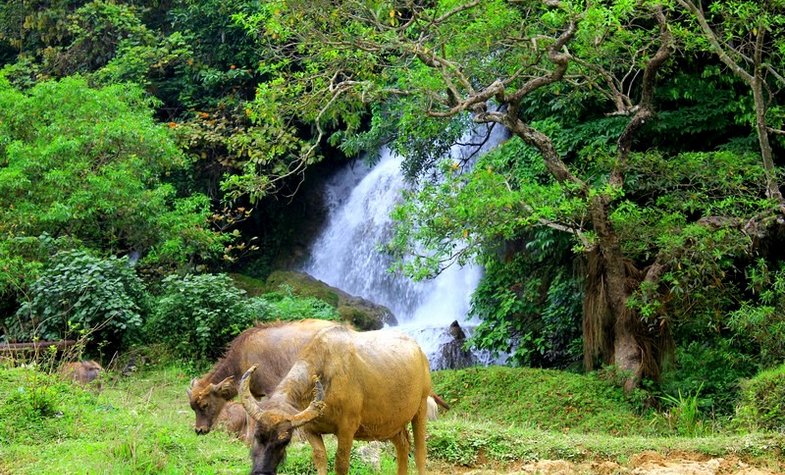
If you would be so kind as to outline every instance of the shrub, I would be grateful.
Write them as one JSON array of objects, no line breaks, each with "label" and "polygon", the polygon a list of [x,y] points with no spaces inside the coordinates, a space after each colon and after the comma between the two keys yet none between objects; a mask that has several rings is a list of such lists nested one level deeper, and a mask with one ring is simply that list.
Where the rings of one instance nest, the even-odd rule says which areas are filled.
[{"label": "shrub", "polygon": [[252,311],[255,307],[247,304],[246,293],[234,286],[231,279],[226,274],[212,274],[190,275],[183,276],[171,275],[163,280],[162,294],[157,300],[154,310],[146,328],[148,339],[169,344],[174,353],[181,357],[200,359],[208,359],[220,356],[228,342],[241,331],[253,324],[255,317]]},{"label": "shrub", "polygon": [[743,425],[751,426],[755,428],[760,429],[783,432],[785,431],[785,364],[776,368],[762,372],[742,384],[741,401],[737,410],[737,421]]},{"label": "shrub", "polygon": [[57,253],[30,288],[30,300],[22,303],[14,318],[7,322],[12,338],[19,339],[41,338],[46,339],[72,338],[82,336],[95,343],[107,344],[113,347],[127,343],[141,327],[146,306],[146,294],[144,285],[129,265],[126,258],[100,258],[81,250],[74,250]]},{"label": "shrub", "polygon": [[661,392],[674,397],[678,394],[699,394],[698,403],[702,412],[717,415],[731,415],[739,395],[739,381],[755,374],[755,366],[751,359],[734,346],[732,341],[725,339],[718,339],[712,343],[691,342],[676,349],[676,365],[664,373],[660,388]]}]

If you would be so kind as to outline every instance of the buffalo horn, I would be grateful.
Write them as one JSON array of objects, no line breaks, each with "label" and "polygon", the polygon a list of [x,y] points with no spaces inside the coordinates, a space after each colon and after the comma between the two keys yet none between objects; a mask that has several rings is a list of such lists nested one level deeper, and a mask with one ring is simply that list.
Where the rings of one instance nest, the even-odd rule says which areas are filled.
[{"label": "buffalo horn", "polygon": [[239,392],[242,404],[249,416],[250,416],[257,421],[261,421],[261,417],[263,412],[259,407],[258,403],[250,392],[250,375],[256,370],[257,366],[253,365],[245,372],[240,381]]},{"label": "buffalo horn", "polygon": [[321,416],[325,406],[324,399],[325,394],[324,389],[318,377],[314,376],[314,398],[306,409],[292,417],[291,421],[293,429],[299,427]]}]

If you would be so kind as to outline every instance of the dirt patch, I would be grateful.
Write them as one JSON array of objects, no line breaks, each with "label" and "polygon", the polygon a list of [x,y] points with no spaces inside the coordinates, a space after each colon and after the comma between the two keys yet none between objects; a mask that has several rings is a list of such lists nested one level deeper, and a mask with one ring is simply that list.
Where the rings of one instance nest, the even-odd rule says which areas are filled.
[{"label": "dirt patch", "polygon": [[784,472],[753,466],[735,457],[714,458],[704,455],[678,452],[665,454],[651,451],[647,451],[632,456],[628,463],[622,465],[611,461],[592,461],[576,463],[563,460],[543,460],[520,464],[505,470],[474,469],[439,471],[434,473],[460,473],[464,475],[618,475],[776,475]]}]

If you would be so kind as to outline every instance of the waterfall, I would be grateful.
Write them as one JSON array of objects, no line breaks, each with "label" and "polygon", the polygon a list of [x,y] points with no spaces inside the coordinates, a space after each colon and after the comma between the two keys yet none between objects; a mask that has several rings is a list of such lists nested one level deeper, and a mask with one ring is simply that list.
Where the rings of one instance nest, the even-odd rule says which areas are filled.
[{"label": "waterfall", "polygon": [[[308,260],[303,270],[330,285],[388,307],[398,319],[399,329],[415,338],[428,356],[434,370],[445,366],[440,348],[454,339],[448,331],[450,324],[455,320],[467,331],[477,324],[468,319],[471,296],[482,275],[482,269],[474,265],[459,266],[455,264],[433,279],[415,282],[404,276],[387,271],[392,264],[391,257],[380,251],[379,247],[391,238],[392,228],[390,213],[400,201],[402,192],[408,186],[401,171],[401,157],[384,148],[376,165],[372,167],[359,163],[338,172],[325,183],[324,193],[328,211],[327,224],[310,247]],[[451,152],[452,157],[464,157],[497,145],[506,137],[494,129],[485,144],[456,145]]]}]

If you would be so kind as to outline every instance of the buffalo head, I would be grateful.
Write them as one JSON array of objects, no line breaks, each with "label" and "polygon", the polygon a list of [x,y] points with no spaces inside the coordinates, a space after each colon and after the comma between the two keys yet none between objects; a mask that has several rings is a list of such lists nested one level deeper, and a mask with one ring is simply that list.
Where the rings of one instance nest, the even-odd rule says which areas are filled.
[{"label": "buffalo head", "polygon": [[251,366],[243,376],[240,382],[239,393],[246,412],[257,422],[251,451],[252,463],[251,475],[273,475],[277,474],[277,468],[284,458],[286,448],[291,440],[294,430],[320,416],[325,406],[324,401],[324,390],[319,380],[314,376],[314,398],[306,409],[299,412],[288,402],[284,403],[268,400],[261,404],[252,395],[249,388],[250,375],[255,371],[256,366]]},{"label": "buffalo head", "polygon": [[194,428],[197,434],[207,434],[211,429],[216,418],[220,413],[227,401],[237,394],[234,378],[230,376],[226,378],[217,384],[210,383],[209,381],[192,380],[191,385],[187,392],[189,399],[190,406],[195,412],[196,419]]}]

